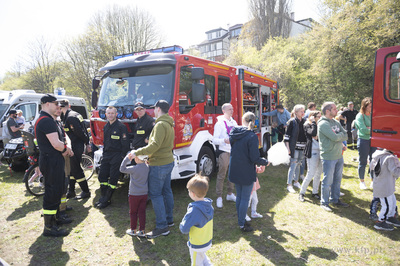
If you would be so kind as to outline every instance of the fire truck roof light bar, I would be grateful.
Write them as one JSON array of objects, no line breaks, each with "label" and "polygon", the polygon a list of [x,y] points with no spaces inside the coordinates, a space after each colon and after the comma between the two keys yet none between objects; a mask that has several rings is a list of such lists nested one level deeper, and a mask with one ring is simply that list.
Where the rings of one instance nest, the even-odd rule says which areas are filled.
[{"label": "fire truck roof light bar", "polygon": [[159,48],[151,49],[146,51],[142,51],[125,54],[119,55],[113,57],[113,60],[116,60],[125,57],[139,55],[143,55],[153,53],[165,53],[182,54],[184,53],[184,49],[181,46],[177,45],[172,45],[174,46],[170,46]]}]

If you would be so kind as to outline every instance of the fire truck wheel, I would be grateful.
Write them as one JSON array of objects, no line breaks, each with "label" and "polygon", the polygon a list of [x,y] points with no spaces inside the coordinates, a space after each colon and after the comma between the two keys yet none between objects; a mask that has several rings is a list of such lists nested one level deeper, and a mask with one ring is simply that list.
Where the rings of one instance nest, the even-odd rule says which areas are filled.
[{"label": "fire truck wheel", "polygon": [[197,172],[201,171],[203,175],[208,176],[210,176],[213,172],[215,168],[215,156],[211,148],[207,146],[203,146],[199,152],[199,156],[197,162]]}]

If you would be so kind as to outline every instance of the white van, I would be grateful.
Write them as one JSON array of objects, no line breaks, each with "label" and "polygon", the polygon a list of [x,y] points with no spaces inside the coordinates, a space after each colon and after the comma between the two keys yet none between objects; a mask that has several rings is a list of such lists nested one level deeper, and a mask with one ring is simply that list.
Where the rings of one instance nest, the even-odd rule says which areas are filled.
[{"label": "white van", "polygon": [[[3,122],[7,120],[9,111],[11,109],[22,110],[26,121],[25,125],[24,130],[28,130],[28,128],[34,125],[39,116],[41,106],[40,105],[40,99],[45,95],[43,94],[37,93],[33,90],[14,90],[12,91],[0,91],[0,146],[2,147],[3,142],[3,138],[2,134],[3,130]],[[59,99],[68,99],[71,105],[71,109],[81,114],[84,119],[88,119],[88,112],[86,102],[83,98],[61,95],[54,95]]]}]

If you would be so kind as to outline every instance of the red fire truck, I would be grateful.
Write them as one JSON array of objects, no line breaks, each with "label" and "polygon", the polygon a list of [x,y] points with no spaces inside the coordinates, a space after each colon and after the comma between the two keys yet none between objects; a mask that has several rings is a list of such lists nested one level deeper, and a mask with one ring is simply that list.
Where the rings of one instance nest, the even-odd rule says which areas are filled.
[{"label": "red fire truck", "polygon": [[395,47],[381,48],[376,53],[374,80],[372,115],[371,145],[375,147],[379,147],[388,149],[400,156],[400,46]]},{"label": "red fire truck", "polygon": [[[273,110],[279,102],[278,83],[259,72],[243,66],[234,67],[184,54],[181,46],[173,46],[148,51],[117,56],[110,62],[100,69],[99,76],[93,80],[94,97],[95,109],[91,118],[91,131],[95,145],[101,145],[103,140],[103,128],[106,122],[105,109],[109,106],[115,106],[118,111],[118,119],[126,125],[129,131],[132,124],[136,122],[136,115],[133,111],[135,103],[140,101],[145,105],[147,113],[154,117],[154,109],[150,108],[160,99],[167,100],[170,104],[169,114],[175,121],[175,130],[174,149],[175,165],[172,175],[172,179],[187,178],[200,171],[207,175],[211,174],[216,168],[215,146],[212,141],[214,128],[218,116],[222,114],[221,106],[225,103],[231,103],[234,108],[234,119],[240,124],[243,113],[250,110],[257,115],[256,128],[260,143],[260,150],[265,152],[269,148],[271,127],[271,118],[262,118],[261,112]],[[100,89],[97,101],[97,89]]]}]

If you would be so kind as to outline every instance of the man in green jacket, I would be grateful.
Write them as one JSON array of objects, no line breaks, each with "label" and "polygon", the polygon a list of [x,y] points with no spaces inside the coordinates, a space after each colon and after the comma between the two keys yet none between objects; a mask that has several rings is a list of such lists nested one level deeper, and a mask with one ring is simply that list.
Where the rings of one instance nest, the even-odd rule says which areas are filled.
[{"label": "man in green jacket", "polygon": [[152,202],[156,217],[156,228],[151,232],[147,234],[147,238],[154,238],[162,235],[167,236],[170,232],[169,227],[174,225],[173,220],[173,210],[174,204],[173,195],[171,187],[171,175],[174,165],[174,158],[172,153],[174,137],[174,121],[168,114],[169,106],[168,102],[164,100],[158,100],[154,107],[154,112],[156,119],[154,127],[150,135],[148,145],[135,151],[132,151],[133,156],[148,155],[149,168],[148,187],[149,185],[148,195]]},{"label": "man in green jacket", "polygon": [[335,103],[331,102],[325,102],[322,106],[323,117],[318,122],[318,135],[323,168],[323,180],[321,186],[321,207],[327,211],[332,211],[329,205],[330,202],[337,206],[344,207],[348,207],[349,205],[340,201],[340,189],[344,162],[343,159],[342,152],[345,147],[343,143],[347,138],[347,133],[335,118],[337,114],[337,109]]}]

